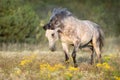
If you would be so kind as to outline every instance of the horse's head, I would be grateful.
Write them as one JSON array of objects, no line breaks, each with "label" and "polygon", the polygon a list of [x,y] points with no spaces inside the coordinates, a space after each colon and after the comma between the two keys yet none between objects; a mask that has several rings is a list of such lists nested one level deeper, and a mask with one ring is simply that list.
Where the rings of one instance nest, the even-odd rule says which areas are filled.
[{"label": "horse's head", "polygon": [[52,30],[56,29],[53,27],[55,27],[53,23],[47,23],[49,24],[45,24],[43,27],[44,30],[51,29]]},{"label": "horse's head", "polygon": [[60,29],[57,29],[53,30],[47,29],[46,32],[45,36],[46,36],[49,42],[49,47],[51,51],[55,51],[56,49],[55,45],[57,40],[59,39],[59,33]]},{"label": "horse's head", "polygon": [[48,29],[52,29],[53,30],[57,28],[62,28],[63,27],[62,20],[67,17],[72,15],[71,11],[70,13],[66,8],[60,9],[62,8],[56,8],[58,9],[53,9],[52,14],[48,23],[49,24],[47,24],[43,27],[45,30]]}]

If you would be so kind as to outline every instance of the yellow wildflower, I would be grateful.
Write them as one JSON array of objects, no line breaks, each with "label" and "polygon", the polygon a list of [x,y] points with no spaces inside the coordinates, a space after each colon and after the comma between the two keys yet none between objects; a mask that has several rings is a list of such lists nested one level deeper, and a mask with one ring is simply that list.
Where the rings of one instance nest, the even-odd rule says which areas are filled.
[{"label": "yellow wildflower", "polygon": [[120,77],[114,76],[115,80],[120,80]]},{"label": "yellow wildflower", "polygon": [[109,56],[111,57],[115,57],[114,53],[110,53]]},{"label": "yellow wildflower", "polygon": [[23,66],[32,62],[33,61],[29,60],[25,59],[26,60],[22,60],[20,63],[21,66]]},{"label": "yellow wildflower", "polygon": [[69,77],[70,77],[74,76],[69,72],[66,72],[65,75]]},{"label": "yellow wildflower", "polygon": [[40,69],[43,70],[47,70],[52,72],[62,69],[66,68],[65,67],[61,65],[63,64],[57,64],[53,66],[51,66],[51,65],[47,63],[48,64],[40,64]]},{"label": "yellow wildflower", "polygon": [[57,64],[54,66],[57,70],[62,69],[66,69],[64,68],[66,67],[61,64]]},{"label": "yellow wildflower", "polygon": [[51,74],[48,74],[47,77],[50,78],[51,78]]},{"label": "yellow wildflower", "polygon": [[29,56],[25,56],[21,62],[20,63],[21,67],[22,66],[26,65],[30,63],[36,58],[36,54],[33,54]]},{"label": "yellow wildflower", "polygon": [[18,76],[21,72],[21,70],[17,70],[16,73]]},{"label": "yellow wildflower", "polygon": [[40,64],[40,69],[42,69],[40,70],[45,69],[49,66],[51,65],[47,64]]},{"label": "yellow wildflower", "polygon": [[99,62],[96,66],[107,70],[111,69],[111,66],[107,63],[105,62],[101,64]]},{"label": "yellow wildflower", "polygon": [[15,72],[16,75],[20,75],[21,74],[21,70],[19,68],[15,68],[14,74]]},{"label": "yellow wildflower", "polygon": [[47,63],[45,64],[40,64],[40,68],[41,70],[54,71],[54,68],[50,65]]},{"label": "yellow wildflower", "polygon": [[96,63],[98,64],[95,66],[100,67],[103,65],[101,63]]},{"label": "yellow wildflower", "polygon": [[56,69],[53,65],[53,68],[52,66],[48,66],[47,68],[49,72],[50,70],[52,72],[56,71]]},{"label": "yellow wildflower", "polygon": [[77,71],[79,69],[74,67],[69,67],[68,70],[73,71]]},{"label": "yellow wildflower", "polygon": [[107,63],[103,63],[104,68],[109,69],[110,69],[110,65]]}]

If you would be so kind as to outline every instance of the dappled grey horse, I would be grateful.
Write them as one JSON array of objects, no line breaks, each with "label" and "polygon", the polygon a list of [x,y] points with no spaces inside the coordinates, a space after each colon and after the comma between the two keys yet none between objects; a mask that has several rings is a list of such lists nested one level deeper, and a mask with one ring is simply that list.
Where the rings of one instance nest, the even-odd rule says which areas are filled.
[{"label": "dappled grey horse", "polygon": [[50,48],[53,52],[55,49],[55,44],[58,39],[60,39],[62,43],[62,45],[65,55],[65,60],[68,61],[69,59],[68,55],[66,55],[70,52],[68,51],[69,45],[73,45],[74,47],[72,54],[72,56],[75,68],[77,66],[76,59],[76,52],[77,52],[79,48],[83,48],[86,47],[90,49],[92,51],[91,56],[91,65],[93,62],[93,54],[96,53],[98,61],[100,62],[101,60],[101,49],[103,45],[103,41],[104,37],[103,36],[103,32],[100,26],[97,24],[88,20],[80,20],[73,16],[71,12],[64,8],[63,9],[57,8],[59,9],[54,9],[52,13],[52,17],[51,15],[50,20],[48,24],[47,24],[43,27],[46,31],[46,36],[48,39]]}]

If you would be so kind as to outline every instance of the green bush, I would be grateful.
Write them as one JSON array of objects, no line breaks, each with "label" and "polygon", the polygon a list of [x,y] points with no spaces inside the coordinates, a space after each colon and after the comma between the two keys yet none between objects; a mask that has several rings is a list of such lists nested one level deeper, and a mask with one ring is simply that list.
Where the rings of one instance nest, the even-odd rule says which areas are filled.
[{"label": "green bush", "polygon": [[119,6],[120,0],[119,1],[111,0],[91,0],[93,1],[87,0],[73,0],[75,1],[69,0],[51,0],[53,1],[47,0],[0,0],[0,42],[39,42],[43,43],[44,40],[45,41],[44,32],[45,32],[42,28],[43,25],[48,22],[51,12],[53,9],[54,8],[62,7],[63,8],[67,8],[78,18],[82,20],[85,19],[93,21],[100,25],[105,33],[105,36],[119,36],[120,34],[120,22],[119,24],[120,18],[120,13]]},{"label": "green bush", "polygon": [[24,42],[22,41],[30,42],[34,40],[35,40],[36,36],[37,28],[40,28],[38,27],[39,23],[39,17],[32,8],[29,4],[24,5],[23,2],[24,1],[16,0],[2,0],[1,4],[0,5],[1,8],[0,9],[1,12],[0,17],[0,42]]}]

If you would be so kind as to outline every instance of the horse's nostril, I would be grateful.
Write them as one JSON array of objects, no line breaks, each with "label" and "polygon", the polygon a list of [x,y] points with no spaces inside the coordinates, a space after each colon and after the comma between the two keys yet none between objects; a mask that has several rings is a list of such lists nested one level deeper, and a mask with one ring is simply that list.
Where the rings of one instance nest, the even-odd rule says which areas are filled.
[{"label": "horse's nostril", "polygon": [[53,53],[56,49],[54,48],[50,48],[50,49]]}]

